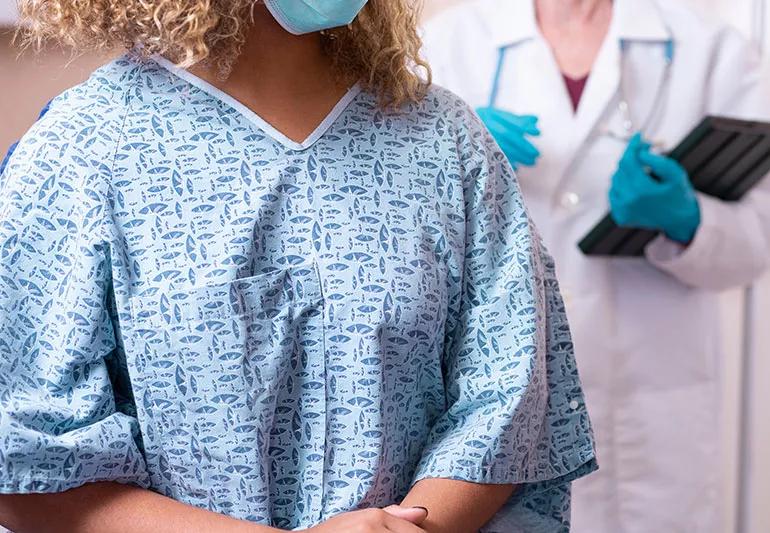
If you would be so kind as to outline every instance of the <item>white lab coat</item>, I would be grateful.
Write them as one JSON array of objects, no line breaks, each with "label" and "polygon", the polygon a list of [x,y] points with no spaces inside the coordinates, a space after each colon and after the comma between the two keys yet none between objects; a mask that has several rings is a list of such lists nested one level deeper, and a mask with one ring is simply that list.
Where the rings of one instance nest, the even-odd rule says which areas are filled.
[{"label": "white lab coat", "polygon": [[586,258],[576,244],[607,210],[609,182],[626,144],[606,136],[605,124],[612,124],[612,131],[622,131],[618,109],[621,62],[620,39],[628,41],[622,75],[630,109],[638,125],[648,116],[665,70],[665,42],[675,41],[670,80],[663,86],[665,107],[645,135],[671,149],[707,114],[766,119],[770,94],[765,87],[757,52],[734,31],[709,21],[675,0],[615,0],[611,28],[597,59],[576,115],[554,58],[536,23],[533,0],[478,0],[447,11],[427,23],[425,56],[434,68],[434,79],[476,106],[487,106],[500,47],[509,46],[499,85],[497,106],[515,113],[538,115],[542,136],[533,140],[543,155],[536,168],[520,168],[518,177],[531,213],[555,259],[573,331],[579,365],[596,434],[600,471],[573,486],[573,530],[579,533],[626,532],[720,532],[720,509],[727,496],[720,481],[720,443],[719,402],[720,344],[717,290],[748,284],[765,270],[770,260],[770,193],[767,180],[739,203],[729,204],[701,195],[702,224],[688,249],[660,237],[647,248],[646,258],[620,259]]}]

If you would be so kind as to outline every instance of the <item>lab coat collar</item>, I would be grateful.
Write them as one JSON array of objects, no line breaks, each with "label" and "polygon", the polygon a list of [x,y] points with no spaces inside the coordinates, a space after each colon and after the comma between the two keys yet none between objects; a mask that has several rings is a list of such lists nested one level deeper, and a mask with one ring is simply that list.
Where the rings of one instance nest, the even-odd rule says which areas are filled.
[{"label": "lab coat collar", "polygon": [[659,7],[654,0],[614,0],[614,11],[611,32],[621,40],[632,41],[664,42],[672,39],[672,35],[665,22]]},{"label": "lab coat collar", "polygon": [[[488,22],[491,36],[496,47],[506,47],[536,37],[539,33],[534,0],[488,0],[478,6],[483,14],[482,19]],[[611,32],[619,39],[631,41],[668,41],[672,39],[671,33],[665,23],[661,12],[654,0],[614,0],[612,28]]]},{"label": "lab coat collar", "polygon": [[[615,0],[613,16],[608,36],[599,52],[584,92],[573,126],[574,152],[567,169],[574,163],[582,148],[603,119],[608,108],[619,93],[623,66],[622,52],[618,42],[647,42],[661,44],[670,41],[673,37],[665,23],[656,0]],[[664,81],[666,67],[661,55],[661,61],[647,66],[648,78],[647,82],[654,95]],[[642,102],[636,102],[636,109],[643,113],[639,116],[649,116],[649,110],[643,112]],[[566,179],[567,173],[561,177]]]},{"label": "lab coat collar", "polygon": [[488,21],[490,33],[493,41],[498,48],[510,46],[535,37],[539,34],[535,9],[535,0],[489,0],[479,5],[482,15],[482,20]]}]

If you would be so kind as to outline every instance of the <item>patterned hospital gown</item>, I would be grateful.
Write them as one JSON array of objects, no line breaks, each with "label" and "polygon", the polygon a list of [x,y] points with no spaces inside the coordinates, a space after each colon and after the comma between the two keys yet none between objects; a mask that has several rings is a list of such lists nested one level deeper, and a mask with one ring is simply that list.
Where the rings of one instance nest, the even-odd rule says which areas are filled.
[{"label": "patterned hospital gown", "polygon": [[552,262],[527,216],[512,169],[471,110],[452,94],[434,86],[424,100],[396,112],[380,111],[373,96],[354,86],[306,142],[294,143],[229,96],[160,59],[143,61],[126,56],[97,71],[87,82],[57,97],[11,156],[0,183],[0,493],[56,492],[99,480],[136,484],[205,509],[290,530],[306,527],[344,511],[399,502],[418,479],[437,477],[484,483],[524,484],[483,531],[562,531],[568,528],[570,481],[595,469],[592,436]]}]

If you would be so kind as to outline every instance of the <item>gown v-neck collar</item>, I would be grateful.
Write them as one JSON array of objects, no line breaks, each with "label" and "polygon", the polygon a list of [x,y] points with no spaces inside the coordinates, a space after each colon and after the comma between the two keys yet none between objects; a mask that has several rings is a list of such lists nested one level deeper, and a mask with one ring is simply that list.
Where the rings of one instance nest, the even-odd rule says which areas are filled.
[{"label": "gown v-neck collar", "polygon": [[184,69],[179,67],[167,59],[156,55],[152,60],[175,76],[185,81],[203,92],[229,106],[277,142],[292,150],[302,151],[314,145],[328,130],[361,91],[361,86],[357,83],[348,90],[317,127],[301,142],[292,140],[252,110],[238,100],[199,77]]}]

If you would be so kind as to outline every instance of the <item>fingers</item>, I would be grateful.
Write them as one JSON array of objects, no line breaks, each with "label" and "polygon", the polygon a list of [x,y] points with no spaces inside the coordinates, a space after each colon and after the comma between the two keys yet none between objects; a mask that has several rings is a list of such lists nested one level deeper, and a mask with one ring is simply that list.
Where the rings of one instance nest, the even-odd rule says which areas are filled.
[{"label": "fingers", "polygon": [[540,136],[541,132],[538,126],[539,117],[532,115],[518,115],[520,116],[512,115],[518,119],[511,122],[517,123],[522,131],[527,134],[533,136]]},{"label": "fingers", "polygon": [[515,115],[515,114],[499,110],[497,118],[505,126],[510,129],[518,131],[523,134],[534,136],[539,136],[541,133],[538,127],[538,117],[531,115]]},{"label": "fingers", "polygon": [[476,110],[479,116],[487,126],[495,125],[506,131],[514,131],[518,133],[534,136],[539,136],[541,133],[538,127],[538,117],[531,115],[517,115],[513,113],[495,108],[483,107]]},{"label": "fingers", "polygon": [[610,209],[613,220],[620,226],[631,226],[634,221],[631,214],[631,206],[636,205],[646,197],[655,194],[660,186],[646,171],[640,160],[640,151],[643,146],[641,137],[637,135],[631,141],[613,176],[609,194]]},{"label": "fingers", "polygon": [[677,182],[686,176],[686,172],[680,164],[671,158],[646,151],[639,154],[639,159],[642,164],[649,167],[658,178],[665,182]]},{"label": "fingers", "polygon": [[527,166],[533,166],[537,161],[540,155],[539,150],[527,140],[523,138],[513,139],[503,137],[498,140],[501,149],[505,153],[509,160],[515,164],[521,164]]},{"label": "fingers", "polygon": [[388,531],[395,533],[425,533],[425,530],[419,526],[408,521],[391,515],[389,515],[385,520],[385,526]]},{"label": "fingers", "polygon": [[494,108],[485,107],[476,109],[479,116],[491,133],[510,162],[515,167],[520,165],[527,166],[534,166],[540,155],[539,151],[525,136],[532,135],[540,135],[540,131],[537,127],[538,117],[531,115],[517,115]]},{"label": "fingers", "polygon": [[[648,164],[649,157],[655,155],[650,152],[651,145],[642,139],[642,135],[638,133],[632,137],[624,154],[618,166],[618,170],[613,178],[613,188],[617,188],[622,193],[628,195],[649,194],[663,185],[656,177],[651,175],[650,170],[655,168]],[[655,166],[660,168],[659,161],[655,160]]]},{"label": "fingers", "polygon": [[649,143],[644,142],[640,133],[636,133],[630,140],[620,162],[620,166],[638,166],[639,154],[649,148]]},{"label": "fingers", "polygon": [[392,505],[383,509],[391,515],[414,524],[419,525],[423,523],[427,519],[428,511],[425,507],[404,507],[397,505]]}]

